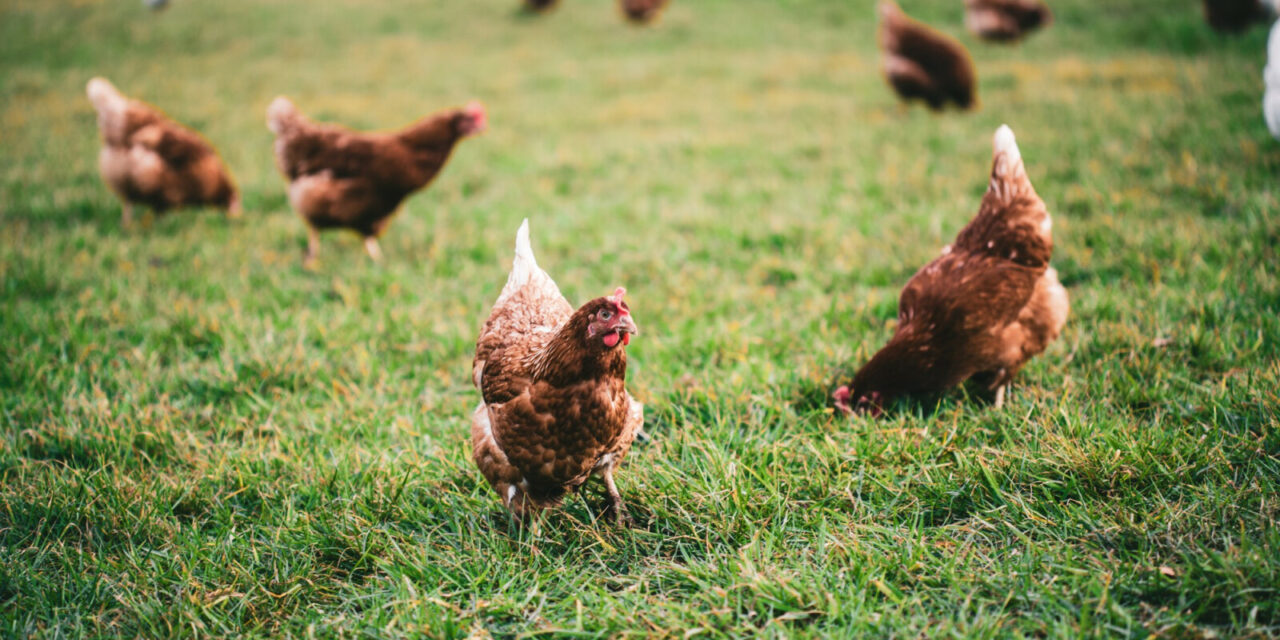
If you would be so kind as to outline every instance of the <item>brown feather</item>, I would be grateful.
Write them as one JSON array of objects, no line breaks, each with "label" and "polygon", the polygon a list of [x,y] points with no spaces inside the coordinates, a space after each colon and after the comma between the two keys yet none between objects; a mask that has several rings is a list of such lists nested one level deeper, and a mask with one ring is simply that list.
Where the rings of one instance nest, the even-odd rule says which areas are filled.
[{"label": "brown feather", "polygon": [[971,32],[983,39],[999,42],[1016,42],[1035,30],[1046,27],[1052,22],[1052,13],[1047,5],[1041,0],[965,0],[966,14],[965,24]]},{"label": "brown feather", "polygon": [[1028,359],[1043,351],[1060,332],[1067,315],[1067,296],[1049,263],[1052,251],[1051,218],[1027,177],[1011,133],[1002,127],[998,142],[1006,132],[1009,149],[996,148],[990,183],[976,217],[959,233],[954,243],[912,277],[901,292],[897,328],[889,343],[860,369],[849,386],[838,391],[838,403],[878,401],[896,396],[935,392],[950,388],[977,374],[988,375],[992,389],[1005,385]]},{"label": "brown feather", "polygon": [[654,21],[666,7],[670,0],[619,0],[619,8],[627,19],[638,24],[645,24]]},{"label": "brown feather", "polygon": [[392,215],[408,195],[426,186],[435,178],[450,156],[456,143],[471,131],[472,121],[465,109],[450,109],[422,119],[400,131],[391,133],[360,133],[337,125],[315,123],[303,116],[286,99],[278,98],[268,111],[269,126],[276,134],[275,152],[278,166],[290,183],[290,204],[315,229],[346,228],[366,236],[379,236]]},{"label": "brown feather", "polygon": [[[479,334],[472,377],[483,398],[472,417],[473,458],[483,474],[515,515],[523,516],[558,503],[564,495],[582,485],[592,474],[609,473],[625,457],[642,421],[641,408],[626,391],[626,351],[621,340],[609,347],[592,328],[604,320],[602,312],[623,310],[620,298],[600,297],[573,311],[552,280],[534,262],[531,251],[522,255],[519,243],[512,275]],[[527,227],[521,227],[522,238],[527,244]]]},{"label": "brown feather", "polygon": [[154,107],[122,95],[107,80],[96,78],[90,81],[87,90],[98,114],[98,122],[103,144],[99,159],[100,171],[105,182],[124,202],[148,207],[159,213],[172,209],[203,206],[230,208],[237,203],[237,190],[226,168],[211,145],[198,134],[170,119]]},{"label": "brown feather", "polygon": [[976,71],[967,50],[957,40],[907,16],[892,0],[882,0],[879,8],[881,19],[879,32],[880,44],[884,56],[883,65],[887,81],[904,100],[921,99],[933,109],[941,109],[951,102],[964,110],[976,105]]},{"label": "brown feather", "polygon": [[1270,14],[1260,0],[1203,0],[1203,6],[1206,22],[1216,31],[1227,33],[1236,33],[1244,31],[1253,25],[1270,20]]}]

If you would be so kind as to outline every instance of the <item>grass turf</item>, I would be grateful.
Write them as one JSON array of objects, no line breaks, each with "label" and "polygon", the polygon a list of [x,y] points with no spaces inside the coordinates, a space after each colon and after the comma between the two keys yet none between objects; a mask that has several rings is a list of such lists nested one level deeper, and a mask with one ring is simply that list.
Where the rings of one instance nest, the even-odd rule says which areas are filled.
[{"label": "grass turf", "polygon": [[[1055,0],[1057,23],[1017,48],[983,45],[962,32],[960,0],[910,1],[907,10],[962,38],[979,62],[981,111],[940,115],[899,108],[879,77],[871,2],[677,0],[656,29],[628,28],[607,1],[570,0],[540,19],[519,14],[513,0],[450,2],[181,2],[157,15],[132,2],[10,0],[0,10],[0,627],[11,636],[362,635],[698,635],[1225,636],[1280,634],[1280,467],[1276,173],[1280,156],[1258,113],[1266,29],[1220,38],[1203,25],[1194,2]],[[540,535],[515,530],[469,460],[470,361],[475,333],[505,279],[517,223],[529,216],[537,257],[575,303],[625,285],[642,333],[631,345],[630,388],[647,404],[651,443],[637,446],[618,480],[640,527],[621,531],[593,520],[594,490],[548,518]],[[834,420],[825,406],[832,380],[867,358],[890,334],[899,287],[971,218],[986,183],[992,131],[1006,121],[1015,129],[1031,176],[1055,215],[1056,265],[1072,299],[1064,336],[1024,371],[1005,409],[987,411],[960,391],[879,419]],[[281,92],[311,115],[369,129],[398,127],[426,112],[479,97],[490,107],[491,132],[463,143],[435,185],[409,201],[384,238],[385,266],[371,266],[353,236],[325,235],[318,273],[299,268],[304,235],[273,165],[263,109]],[[247,218],[229,222],[213,211],[176,213],[127,230],[96,172],[97,132],[83,84],[98,73],[200,130],[221,150],[243,188]]]}]

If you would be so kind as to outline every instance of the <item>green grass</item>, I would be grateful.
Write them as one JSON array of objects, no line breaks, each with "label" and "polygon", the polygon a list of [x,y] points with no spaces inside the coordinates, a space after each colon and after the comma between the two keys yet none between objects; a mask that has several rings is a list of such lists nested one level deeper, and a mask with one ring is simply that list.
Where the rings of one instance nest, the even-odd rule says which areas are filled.
[{"label": "green grass", "polygon": [[[870,1],[677,0],[656,29],[627,28],[605,0],[571,0],[543,19],[517,15],[514,0],[343,2],[177,0],[166,14],[148,14],[138,2],[9,0],[0,10],[0,629],[9,636],[417,635],[744,636],[1266,636],[1280,634],[1280,414],[1279,150],[1259,114],[1266,29],[1221,38],[1202,25],[1195,2],[1056,0],[1057,24],[1015,49],[983,45],[962,32],[960,0],[913,0],[906,8],[963,39],[980,65],[982,110],[968,114],[900,110],[879,76]],[[476,332],[507,275],[516,226],[528,216],[538,257],[574,303],[625,285],[642,334],[631,345],[630,387],[648,406],[649,444],[637,445],[618,481],[640,526],[624,531],[593,520],[596,490],[549,517],[538,535],[513,528],[469,459],[470,363]],[[879,419],[834,420],[825,405],[833,379],[867,359],[890,335],[899,287],[969,220],[986,185],[992,132],[1005,121],[1016,130],[1031,176],[1055,216],[1056,265],[1073,301],[1065,335],[1025,369],[1006,408],[990,411],[960,391]],[[480,97],[490,108],[491,132],[463,143],[435,186],[411,199],[384,239],[385,267],[370,265],[354,236],[326,235],[317,273],[300,268],[305,230],[287,206],[263,117],[268,100],[283,92],[310,114],[364,128],[394,128],[426,112]],[[201,130],[223,153],[244,191],[246,219],[229,222],[213,211],[182,212],[122,230],[118,204],[96,176],[96,124],[82,87],[97,73]]]}]

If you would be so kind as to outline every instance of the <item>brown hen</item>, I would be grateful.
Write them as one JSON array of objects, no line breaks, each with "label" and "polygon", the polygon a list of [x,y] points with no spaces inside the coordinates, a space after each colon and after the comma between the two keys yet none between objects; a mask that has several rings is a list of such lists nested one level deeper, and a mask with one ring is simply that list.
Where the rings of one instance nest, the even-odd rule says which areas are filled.
[{"label": "brown hen", "polygon": [[94,77],[87,85],[87,94],[96,111],[103,145],[99,155],[99,168],[103,179],[122,201],[124,225],[131,224],[133,205],[145,206],[158,213],[185,207],[212,206],[226,209],[231,217],[241,214],[239,196],[231,177],[214,149],[195,132],[169,119],[152,106],[123,96],[108,80]]},{"label": "brown hen", "polygon": [[366,251],[374,261],[382,260],[378,239],[405,198],[430,183],[444,166],[459,139],[485,130],[486,114],[482,105],[474,102],[464,108],[446,110],[427,117],[399,131],[391,133],[359,133],[336,125],[315,123],[303,116],[287,98],[277,97],[267,110],[268,126],[276,136],[275,153],[278,166],[289,182],[288,194],[291,205],[309,226],[306,262],[311,265],[317,259],[320,230],[336,228],[350,229],[363,236]]},{"label": "brown hen", "polygon": [[1269,21],[1275,6],[1270,0],[1203,0],[1203,8],[1206,21],[1214,30],[1226,33],[1236,33],[1244,31],[1254,24]]},{"label": "brown hen", "polygon": [[1041,0],[965,0],[966,14],[965,22],[968,29],[977,36],[986,40],[1001,42],[1016,42],[1035,30],[1048,26],[1052,21],[1052,14],[1048,6]]},{"label": "brown hen", "polygon": [[939,110],[952,103],[963,109],[969,109],[976,104],[976,71],[967,50],[956,40],[908,16],[892,0],[882,0],[879,6],[881,20],[879,32],[880,45],[884,55],[883,66],[886,79],[902,99],[908,101],[922,99],[931,109]]},{"label": "brown hen", "polygon": [[617,522],[629,521],[612,473],[626,455],[643,420],[643,408],[626,390],[626,347],[637,330],[620,287],[611,295],[594,299],[574,311],[549,275],[538,266],[529,243],[527,219],[518,230],[515,259],[507,282],[480,333],[473,364],[473,381],[483,397],[472,418],[473,460],[510,511],[522,520],[558,503],[593,475],[603,479],[608,498],[604,512]]},{"label": "brown hen", "polygon": [[1029,359],[1043,351],[1059,334],[1069,314],[1067,294],[1049,263],[1052,251],[1051,216],[1029,180],[1012,131],[1004,125],[995,134],[993,166],[989,186],[976,217],[959,233],[954,243],[942,249],[942,255],[918,271],[909,281],[900,295],[897,330],[888,344],[857,372],[852,382],[834,392],[835,405],[842,411],[866,410],[875,413],[893,397],[943,391],[974,376],[995,393],[995,406],[1002,406],[1006,386]]},{"label": "brown hen", "polygon": [[619,0],[619,7],[623,14],[629,21],[639,24],[646,24],[654,21],[668,5],[669,0]]},{"label": "brown hen", "polygon": [[528,11],[539,12],[548,11],[554,8],[558,4],[558,0],[523,0],[523,5]]}]

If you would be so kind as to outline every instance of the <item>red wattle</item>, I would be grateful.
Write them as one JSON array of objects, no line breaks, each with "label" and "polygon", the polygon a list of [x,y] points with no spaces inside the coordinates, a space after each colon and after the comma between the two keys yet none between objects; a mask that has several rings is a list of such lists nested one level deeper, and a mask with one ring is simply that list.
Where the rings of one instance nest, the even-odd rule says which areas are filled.
[{"label": "red wattle", "polygon": [[603,342],[609,347],[613,347],[618,343],[619,339],[619,335],[615,332],[610,332],[603,337]]},{"label": "red wattle", "polygon": [[630,333],[624,333],[623,336],[623,342],[624,346],[629,345],[630,339]]}]

